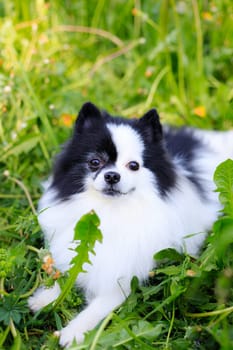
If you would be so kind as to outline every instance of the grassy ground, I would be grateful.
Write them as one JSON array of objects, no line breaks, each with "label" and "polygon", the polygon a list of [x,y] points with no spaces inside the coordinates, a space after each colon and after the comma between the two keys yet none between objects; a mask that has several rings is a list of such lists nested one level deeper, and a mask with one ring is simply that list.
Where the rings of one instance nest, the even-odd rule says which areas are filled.
[{"label": "grassy ground", "polygon": [[[0,148],[0,200],[0,349],[58,349],[57,341],[51,333],[69,319],[82,302],[82,296],[73,292],[69,294],[68,299],[54,311],[34,317],[27,308],[27,298],[42,279],[51,284],[51,279],[43,268],[37,249],[42,243],[35,210],[41,191],[40,183],[49,173],[52,158],[71,131],[71,126],[82,103],[89,100],[113,113],[128,117],[139,116],[153,105],[157,107],[163,121],[178,125],[184,124],[213,129],[229,129],[233,127],[232,101],[233,97],[233,5],[231,0],[200,1],[150,0],[80,1],[9,0],[0,2]],[[109,316],[98,332],[94,331],[89,335],[82,349],[233,349],[232,285],[233,269],[232,249],[227,248],[232,242],[232,225],[223,245],[219,248],[217,243],[225,225],[215,224],[212,234],[200,258],[196,261],[188,256],[180,256],[170,250],[158,257],[162,262],[161,269],[152,277],[149,286],[138,287],[136,279],[132,283],[133,293],[122,308]],[[227,174],[227,188],[219,189],[228,194],[229,206],[225,208],[225,217],[232,221],[232,167],[228,163],[218,177]],[[111,325],[104,332],[104,326],[111,318]]]}]

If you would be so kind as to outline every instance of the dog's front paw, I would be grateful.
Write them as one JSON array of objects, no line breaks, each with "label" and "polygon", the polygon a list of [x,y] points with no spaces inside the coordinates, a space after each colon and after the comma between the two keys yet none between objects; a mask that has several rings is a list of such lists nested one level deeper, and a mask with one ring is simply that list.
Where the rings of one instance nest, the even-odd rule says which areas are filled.
[{"label": "dog's front paw", "polygon": [[76,322],[72,321],[74,322],[71,322],[64,328],[59,332],[60,337],[60,341],[59,342],[62,347],[69,347],[75,339],[77,343],[82,343],[84,340],[84,334],[78,330],[78,328]]},{"label": "dog's front paw", "polygon": [[28,305],[30,309],[34,312],[36,312],[43,308],[43,307],[47,305],[47,298],[45,298],[45,293],[44,287],[40,287],[28,300]]},{"label": "dog's front paw", "polygon": [[29,307],[33,312],[37,312],[38,311],[52,302],[59,296],[60,292],[60,288],[58,284],[56,282],[55,285],[53,287],[49,288],[47,288],[43,286],[37,289],[35,293],[28,299],[28,303]]}]

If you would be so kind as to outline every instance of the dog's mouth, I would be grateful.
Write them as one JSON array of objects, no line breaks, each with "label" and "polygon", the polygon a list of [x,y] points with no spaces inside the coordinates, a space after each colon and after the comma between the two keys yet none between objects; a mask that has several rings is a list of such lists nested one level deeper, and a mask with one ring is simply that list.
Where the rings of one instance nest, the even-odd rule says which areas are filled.
[{"label": "dog's mouth", "polygon": [[113,187],[110,187],[103,189],[102,192],[104,195],[111,196],[116,196],[127,195],[131,193],[136,189],[134,188],[130,189],[129,191],[125,192],[120,191],[120,190]]}]

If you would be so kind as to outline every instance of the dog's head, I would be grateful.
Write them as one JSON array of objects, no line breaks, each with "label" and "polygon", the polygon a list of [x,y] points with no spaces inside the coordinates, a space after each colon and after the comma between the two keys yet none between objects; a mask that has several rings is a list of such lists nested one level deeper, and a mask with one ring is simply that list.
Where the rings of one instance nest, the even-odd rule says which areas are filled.
[{"label": "dog's head", "polygon": [[170,164],[162,140],[162,129],[157,112],[153,109],[146,113],[142,118],[129,120],[116,117],[112,117],[106,113],[101,113],[97,107],[90,103],[85,103],[81,109],[76,122],[72,139],[68,142],[63,151],[58,158],[55,166],[53,186],[56,186],[61,197],[66,198],[73,194],[88,191],[99,193],[104,196],[117,198],[123,196],[128,196],[140,189],[145,188],[148,184],[153,185],[161,194],[170,184],[172,179],[168,171]]}]

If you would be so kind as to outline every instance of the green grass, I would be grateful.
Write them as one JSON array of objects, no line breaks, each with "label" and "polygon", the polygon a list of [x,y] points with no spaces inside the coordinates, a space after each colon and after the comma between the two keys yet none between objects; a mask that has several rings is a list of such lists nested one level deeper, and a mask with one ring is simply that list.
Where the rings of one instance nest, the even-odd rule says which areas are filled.
[{"label": "green grass", "polygon": [[[112,113],[128,117],[139,116],[154,105],[158,108],[162,121],[177,125],[190,125],[202,128],[225,129],[233,128],[233,73],[233,5],[231,0],[200,1],[150,0],[80,1],[9,0],[0,2],[0,179],[1,183],[0,196],[0,349],[58,349],[57,340],[52,334],[54,330],[65,324],[82,302],[82,296],[72,291],[66,300],[57,310],[33,316],[27,308],[27,299],[42,279],[49,284],[51,280],[42,269],[37,249],[42,245],[41,232],[36,219],[35,209],[42,190],[40,182],[48,176],[52,163],[51,159],[58,150],[60,145],[71,133],[71,125],[82,103],[89,100]],[[195,260],[188,256],[180,256],[169,250],[158,257],[161,262],[160,270],[152,277],[148,285],[139,287],[135,278],[132,282],[132,293],[127,302],[118,310],[110,315],[99,328],[89,334],[85,345],[74,349],[198,349],[233,349],[232,289],[233,259],[231,252],[233,229],[224,222],[215,224],[209,240],[199,259]],[[221,233],[227,238],[218,246],[218,238]],[[228,206],[225,215],[232,220]],[[110,320],[109,328],[103,330]],[[231,199],[231,188],[227,189]],[[232,177],[229,171],[228,180]]]}]

